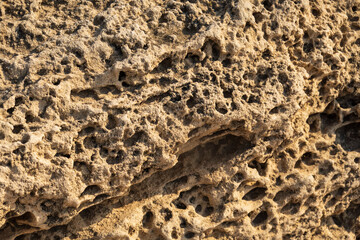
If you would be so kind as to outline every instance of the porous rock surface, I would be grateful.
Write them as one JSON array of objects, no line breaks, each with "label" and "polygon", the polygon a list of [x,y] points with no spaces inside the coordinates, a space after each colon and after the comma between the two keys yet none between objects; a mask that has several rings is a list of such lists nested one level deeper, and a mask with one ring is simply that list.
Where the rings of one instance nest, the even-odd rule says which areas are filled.
[{"label": "porous rock surface", "polygon": [[60,0],[2,0],[0,7],[0,239],[302,239],[360,239],[360,81],[359,77],[360,47],[360,4],[357,0],[342,1],[320,0],[165,0]]}]

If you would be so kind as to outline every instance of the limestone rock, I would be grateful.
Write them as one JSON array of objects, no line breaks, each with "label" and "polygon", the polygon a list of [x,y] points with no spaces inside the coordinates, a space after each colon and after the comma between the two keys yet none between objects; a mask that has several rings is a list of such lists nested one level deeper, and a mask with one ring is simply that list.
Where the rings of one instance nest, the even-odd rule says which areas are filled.
[{"label": "limestone rock", "polygon": [[359,77],[360,47],[360,1],[304,0],[300,1],[282,0],[144,0],[140,1],[112,0],[35,0],[2,0],[0,7],[0,239],[310,239],[360,239],[360,81]]}]

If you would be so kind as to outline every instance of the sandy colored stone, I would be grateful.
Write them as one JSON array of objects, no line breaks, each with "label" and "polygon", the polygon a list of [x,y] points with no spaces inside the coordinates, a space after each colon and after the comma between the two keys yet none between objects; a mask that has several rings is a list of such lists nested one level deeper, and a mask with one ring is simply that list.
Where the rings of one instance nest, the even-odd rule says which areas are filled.
[{"label": "sandy colored stone", "polygon": [[34,0],[2,0],[0,4],[0,239],[105,239],[109,240],[136,239],[360,239],[360,81],[359,77],[360,47],[360,1],[220,0],[159,1],[153,0],[132,1],[118,0]]}]

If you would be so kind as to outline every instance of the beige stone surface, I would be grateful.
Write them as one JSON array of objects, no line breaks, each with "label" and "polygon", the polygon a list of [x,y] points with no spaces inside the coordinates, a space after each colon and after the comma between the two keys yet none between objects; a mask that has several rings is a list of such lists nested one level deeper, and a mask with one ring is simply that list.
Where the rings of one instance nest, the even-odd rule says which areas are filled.
[{"label": "beige stone surface", "polygon": [[356,0],[336,1],[326,0],[105,0],[1,0],[0,5],[0,239],[32,240],[37,239],[93,239],[98,240],[145,239],[360,239],[360,33],[360,2]]}]

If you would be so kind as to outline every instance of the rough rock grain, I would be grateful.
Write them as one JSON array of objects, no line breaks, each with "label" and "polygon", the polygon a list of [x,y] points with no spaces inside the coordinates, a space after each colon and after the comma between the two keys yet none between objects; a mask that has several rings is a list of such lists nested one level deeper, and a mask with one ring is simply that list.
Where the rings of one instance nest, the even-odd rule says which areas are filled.
[{"label": "rough rock grain", "polygon": [[128,1],[124,0],[2,0],[0,4],[0,239],[108,239],[360,239],[360,63],[360,2],[356,0],[341,1],[321,0],[165,0]]}]

